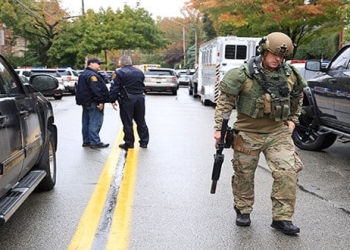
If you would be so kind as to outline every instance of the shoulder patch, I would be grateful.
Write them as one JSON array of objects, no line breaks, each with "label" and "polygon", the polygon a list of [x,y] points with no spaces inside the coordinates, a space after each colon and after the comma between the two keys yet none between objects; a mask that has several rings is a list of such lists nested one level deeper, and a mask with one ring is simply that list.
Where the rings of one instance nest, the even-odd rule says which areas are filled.
[{"label": "shoulder patch", "polygon": [[97,82],[98,81],[97,77],[93,75],[93,77],[92,75],[90,79],[92,80],[90,81]]},{"label": "shoulder patch", "polygon": [[221,81],[219,84],[219,88],[222,89],[226,89],[227,88],[227,84]]},{"label": "shoulder patch", "polygon": [[118,75],[115,73],[113,73],[112,78],[113,81],[116,77]]}]

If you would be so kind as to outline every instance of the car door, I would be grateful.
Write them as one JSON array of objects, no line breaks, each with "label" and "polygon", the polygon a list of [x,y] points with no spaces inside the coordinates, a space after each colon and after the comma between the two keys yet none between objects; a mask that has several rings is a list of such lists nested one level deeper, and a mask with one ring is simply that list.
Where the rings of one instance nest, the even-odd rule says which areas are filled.
[{"label": "car door", "polygon": [[350,123],[350,108],[349,110],[350,104],[350,47],[348,46],[343,48],[339,54],[333,59],[331,64],[327,70],[327,74],[331,77],[328,81],[329,85],[329,88],[332,88],[334,93],[334,114],[338,122],[344,124],[341,126],[348,126]]},{"label": "car door", "polygon": [[20,93],[23,90],[16,89],[14,78],[9,72],[1,57],[0,58],[0,142],[0,197],[5,193],[17,182],[21,172],[23,163],[25,156],[25,151],[23,145],[23,141],[21,129],[21,122],[19,116],[19,110],[17,109],[16,98],[15,96],[24,96]]},{"label": "car door", "polygon": [[21,130],[21,148],[20,152],[25,152],[25,157],[23,160],[23,167],[19,176],[19,178],[23,177],[32,167],[36,162],[39,156],[43,144],[43,140],[41,132],[42,131],[41,124],[39,120],[39,115],[41,102],[37,98],[45,98],[41,95],[37,95],[35,92],[30,94],[25,91],[23,83],[20,80],[5,62],[1,62],[3,63],[2,69],[1,76],[5,82],[16,82],[17,88],[15,92],[13,90],[7,91],[7,95],[14,101],[15,105],[15,113],[20,125],[20,129],[15,131],[18,135]]}]

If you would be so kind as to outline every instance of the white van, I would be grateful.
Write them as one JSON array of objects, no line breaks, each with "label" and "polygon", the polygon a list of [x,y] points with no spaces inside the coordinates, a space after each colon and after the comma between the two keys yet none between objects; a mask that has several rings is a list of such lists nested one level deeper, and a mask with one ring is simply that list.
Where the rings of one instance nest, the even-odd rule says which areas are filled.
[{"label": "white van", "polygon": [[197,93],[200,98],[203,105],[215,105],[219,94],[218,85],[227,71],[233,68],[241,65],[252,57],[257,55],[258,44],[261,38],[247,37],[228,36],[226,37],[218,37],[207,42],[201,45],[199,49],[198,81],[197,89],[193,89],[193,93]]}]

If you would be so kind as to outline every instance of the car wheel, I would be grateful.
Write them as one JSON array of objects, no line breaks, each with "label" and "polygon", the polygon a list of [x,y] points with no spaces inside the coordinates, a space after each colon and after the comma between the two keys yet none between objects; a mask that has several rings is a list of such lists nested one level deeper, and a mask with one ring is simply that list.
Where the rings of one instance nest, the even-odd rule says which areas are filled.
[{"label": "car wheel", "polygon": [[202,105],[206,106],[210,106],[211,104],[210,100],[206,99],[203,97],[201,97],[201,101]]},{"label": "car wheel", "polygon": [[193,89],[191,85],[189,85],[188,89],[190,97],[192,94],[193,96]]},{"label": "car wheel", "polygon": [[177,89],[176,89],[172,91],[172,95],[177,95]]},{"label": "car wheel", "polygon": [[195,81],[193,84],[193,97],[196,98],[198,97],[198,93],[197,84]]},{"label": "car wheel", "polygon": [[57,100],[61,100],[63,96],[61,95],[59,96],[54,96],[54,99]]},{"label": "car wheel", "polygon": [[292,137],[296,146],[301,149],[305,150],[314,151],[319,151],[327,148],[334,144],[337,138],[337,135],[331,133],[327,134],[322,134],[318,133],[319,129],[319,126],[314,124],[313,119],[303,114],[299,118],[300,124],[297,125],[293,132]]},{"label": "car wheel", "polygon": [[39,163],[35,166],[36,171],[37,170],[43,170],[46,172],[46,176],[44,178],[40,183],[37,188],[38,191],[47,191],[52,190],[56,183],[56,151],[55,149],[56,147],[54,139],[50,130],[48,130],[48,137],[49,139],[46,145],[42,156]]}]

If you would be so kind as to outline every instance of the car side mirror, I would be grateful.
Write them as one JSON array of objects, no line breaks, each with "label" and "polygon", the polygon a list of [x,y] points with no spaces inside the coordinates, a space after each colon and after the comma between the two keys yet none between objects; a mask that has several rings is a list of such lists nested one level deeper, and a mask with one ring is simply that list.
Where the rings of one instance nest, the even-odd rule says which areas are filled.
[{"label": "car side mirror", "polygon": [[48,75],[35,75],[30,78],[30,84],[38,90],[41,91],[53,90],[59,87],[58,79],[52,76]]},{"label": "car side mirror", "polygon": [[306,61],[305,65],[305,69],[307,70],[314,71],[320,71],[321,69],[321,62],[317,60],[310,60]]}]

